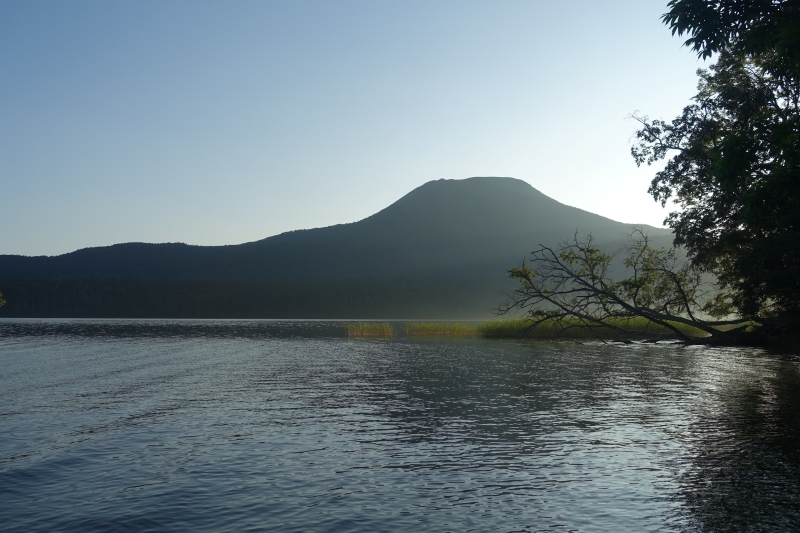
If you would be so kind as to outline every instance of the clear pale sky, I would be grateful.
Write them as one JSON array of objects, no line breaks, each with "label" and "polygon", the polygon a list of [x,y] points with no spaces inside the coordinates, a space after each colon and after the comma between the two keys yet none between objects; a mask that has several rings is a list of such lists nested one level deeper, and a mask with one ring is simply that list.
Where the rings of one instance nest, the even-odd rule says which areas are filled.
[{"label": "clear pale sky", "polygon": [[378,211],[426,181],[496,175],[518,177],[561,202],[625,222],[661,225],[665,213],[646,192],[654,168],[637,169],[628,151],[637,124],[626,117],[637,110],[653,118],[674,118],[696,91],[696,69],[704,65],[659,20],[667,1],[349,1],[233,2],[167,1],[74,2],[4,1],[0,9],[0,254],[54,255],[85,247],[133,241],[214,245],[248,242],[286,231],[356,221]]}]

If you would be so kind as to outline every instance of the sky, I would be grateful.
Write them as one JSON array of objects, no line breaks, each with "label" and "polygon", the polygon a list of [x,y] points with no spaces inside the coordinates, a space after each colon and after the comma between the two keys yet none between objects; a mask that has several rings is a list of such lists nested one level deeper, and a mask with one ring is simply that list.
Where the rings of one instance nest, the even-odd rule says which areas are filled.
[{"label": "sky", "polygon": [[378,211],[429,180],[508,175],[523,180],[555,200],[624,222],[661,226],[666,213],[646,192],[656,167],[637,168],[629,152],[637,124],[629,116],[635,112],[654,118],[673,119],[697,91],[696,69],[705,66],[660,22],[667,0],[589,1],[256,1],[31,1],[0,2],[0,254],[56,255],[82,248],[125,242],[183,242],[202,245],[238,244],[288,231],[358,221]]}]

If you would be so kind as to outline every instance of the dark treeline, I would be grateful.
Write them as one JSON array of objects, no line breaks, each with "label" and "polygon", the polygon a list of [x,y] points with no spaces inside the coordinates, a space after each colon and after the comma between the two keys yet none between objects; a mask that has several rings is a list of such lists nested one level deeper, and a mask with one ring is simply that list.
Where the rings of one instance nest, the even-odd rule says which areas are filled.
[{"label": "dark treeline", "polygon": [[0,309],[0,317],[129,318],[452,318],[487,318],[492,316],[492,309],[502,297],[495,284],[473,279],[381,280],[341,280],[240,282],[218,281],[154,281],[109,278],[65,279],[8,279],[0,281],[0,287],[8,303]]}]

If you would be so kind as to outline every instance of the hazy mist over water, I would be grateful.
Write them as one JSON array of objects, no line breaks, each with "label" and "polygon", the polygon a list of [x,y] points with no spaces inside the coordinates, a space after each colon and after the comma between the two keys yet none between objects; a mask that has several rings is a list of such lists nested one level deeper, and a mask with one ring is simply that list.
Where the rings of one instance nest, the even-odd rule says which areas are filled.
[{"label": "hazy mist over water", "polygon": [[800,528],[800,358],[756,350],[439,339],[348,339],[342,322],[3,320],[0,331],[0,531],[528,531],[785,531]]}]

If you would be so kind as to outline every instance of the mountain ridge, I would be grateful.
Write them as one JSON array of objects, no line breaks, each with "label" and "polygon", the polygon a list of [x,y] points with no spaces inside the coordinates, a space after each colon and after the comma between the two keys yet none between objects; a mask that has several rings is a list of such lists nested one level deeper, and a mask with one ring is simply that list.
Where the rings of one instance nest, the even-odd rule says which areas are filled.
[{"label": "mountain ridge", "polygon": [[[359,221],[320,228],[296,230],[239,245],[201,246],[178,243],[124,243],[103,247],[86,248],[57,256],[22,256],[0,255],[0,293],[11,279],[20,286],[37,279],[81,280],[92,279],[136,280],[157,283],[187,283],[204,282],[301,287],[325,282],[351,286],[360,282],[406,283],[425,288],[417,300],[417,309],[425,310],[424,293],[447,279],[473,280],[477,291],[500,293],[508,288],[505,270],[520,263],[537,244],[555,245],[560,241],[591,232],[600,245],[615,248],[636,225],[624,224],[556,201],[519,179],[495,177],[478,177],[461,180],[438,180],[425,183],[378,212]],[[649,233],[662,242],[672,241],[669,230],[647,227]],[[352,289],[342,289],[342,298],[352,298]]]}]

